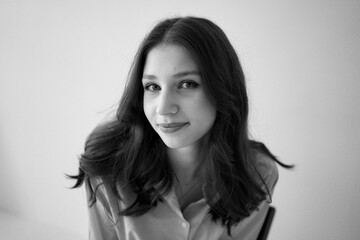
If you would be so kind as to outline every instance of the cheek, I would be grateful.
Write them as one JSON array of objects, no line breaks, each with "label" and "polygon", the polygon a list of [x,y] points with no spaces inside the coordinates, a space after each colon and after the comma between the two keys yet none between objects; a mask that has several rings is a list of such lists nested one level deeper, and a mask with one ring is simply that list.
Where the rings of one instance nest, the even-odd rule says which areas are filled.
[{"label": "cheek", "polygon": [[151,124],[151,120],[153,115],[152,107],[150,103],[149,105],[149,101],[144,98],[143,106],[143,110],[146,117]]},{"label": "cheek", "polygon": [[198,110],[204,118],[211,122],[212,120],[213,122],[216,117],[216,112],[217,114],[216,106],[205,96],[204,95],[198,105]]},{"label": "cheek", "polygon": [[217,114],[215,107],[214,108],[211,104],[211,106],[207,106],[206,110],[205,108],[204,121],[207,121],[208,124],[211,128],[212,126],[215,121],[216,117],[216,112]]}]

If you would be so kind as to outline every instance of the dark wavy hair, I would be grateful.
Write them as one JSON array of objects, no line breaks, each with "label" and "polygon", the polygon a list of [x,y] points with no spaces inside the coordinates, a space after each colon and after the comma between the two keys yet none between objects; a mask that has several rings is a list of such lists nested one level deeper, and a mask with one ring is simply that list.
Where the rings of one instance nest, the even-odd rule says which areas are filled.
[{"label": "dark wavy hair", "polygon": [[[152,128],[143,111],[143,95],[142,76],[147,55],[150,50],[161,43],[178,45],[184,48],[192,55],[199,69],[206,93],[215,104],[217,111],[215,122],[211,130],[208,145],[207,157],[204,163],[210,180],[219,194],[220,199],[214,202],[209,201],[211,215],[214,221],[220,220],[227,227],[230,235],[230,227],[251,214],[266,197],[269,193],[262,187],[252,173],[254,152],[263,152],[284,167],[291,167],[278,161],[262,143],[250,140],[248,134],[248,99],[243,71],[236,53],[223,31],[215,24],[208,19],[193,17],[178,17],[164,20],[157,24],[146,37],[139,48],[130,70],[127,83],[116,114],[116,118],[96,128],[87,139],[84,152],[80,158],[79,175],[69,176],[77,181],[74,187],[79,187],[85,182],[90,185],[90,177],[100,177],[110,184],[115,195],[121,199],[120,195],[116,189],[119,184],[130,187],[137,195],[136,200],[127,208],[122,210],[120,214],[128,216],[142,215],[156,206],[163,196],[169,192],[173,183],[173,172],[167,161],[166,147],[158,135]],[[90,202],[96,202],[96,186],[94,186]]]}]

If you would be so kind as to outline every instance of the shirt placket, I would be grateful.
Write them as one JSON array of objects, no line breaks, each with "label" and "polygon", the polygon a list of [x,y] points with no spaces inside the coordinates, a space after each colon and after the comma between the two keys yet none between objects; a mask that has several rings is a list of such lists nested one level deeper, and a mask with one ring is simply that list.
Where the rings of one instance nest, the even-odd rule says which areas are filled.
[{"label": "shirt placket", "polygon": [[189,237],[190,230],[190,226],[189,222],[185,219],[180,209],[180,208],[174,189],[174,187],[164,198],[167,203],[167,205],[173,212],[177,217],[177,234],[173,234],[176,236],[176,239],[183,240],[187,240]]}]

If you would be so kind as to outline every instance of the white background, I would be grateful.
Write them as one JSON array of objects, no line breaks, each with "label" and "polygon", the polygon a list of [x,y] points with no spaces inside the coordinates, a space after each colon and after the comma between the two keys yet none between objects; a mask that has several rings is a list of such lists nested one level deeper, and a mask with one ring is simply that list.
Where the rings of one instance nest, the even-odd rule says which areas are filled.
[{"label": "white background", "polygon": [[[261,1],[187,1],[163,0],[142,1],[36,0],[32,1],[0,0],[0,210],[29,222],[75,236],[79,239],[87,239],[87,216],[84,189],[68,190],[72,183],[64,177],[65,173],[73,174],[77,172],[77,156],[81,154],[86,136],[98,122],[112,114],[120,98],[131,62],[138,45],[146,34],[159,19],[181,15],[195,15],[211,19],[225,31],[238,53],[247,77],[251,107],[250,125],[253,136],[263,141],[282,161],[298,165],[294,171],[280,170],[280,177],[273,200],[277,213],[269,236],[269,240],[306,239],[329,239],[356,240],[360,234],[360,213],[358,203],[360,199],[360,78],[360,1],[324,1]],[[4,234],[8,229],[0,229]]]}]

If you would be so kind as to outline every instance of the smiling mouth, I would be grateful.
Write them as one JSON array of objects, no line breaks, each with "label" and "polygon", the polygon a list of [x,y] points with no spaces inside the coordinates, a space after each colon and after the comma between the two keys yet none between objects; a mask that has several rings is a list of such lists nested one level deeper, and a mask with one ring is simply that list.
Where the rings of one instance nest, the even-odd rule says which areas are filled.
[{"label": "smiling mouth", "polygon": [[162,131],[164,133],[173,133],[177,132],[183,128],[184,127],[188,125],[189,123],[185,122],[187,123],[178,123],[162,124],[158,124],[160,131]]}]

